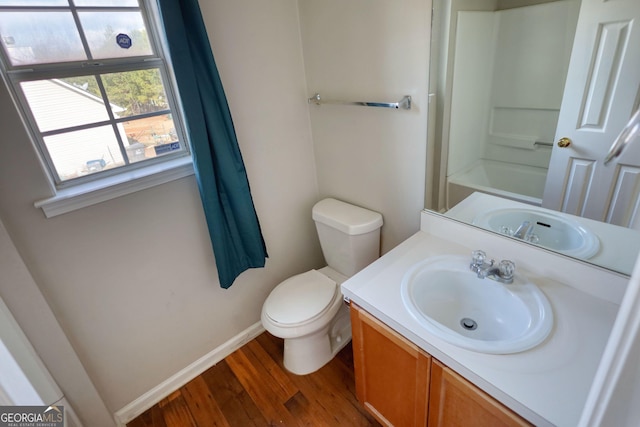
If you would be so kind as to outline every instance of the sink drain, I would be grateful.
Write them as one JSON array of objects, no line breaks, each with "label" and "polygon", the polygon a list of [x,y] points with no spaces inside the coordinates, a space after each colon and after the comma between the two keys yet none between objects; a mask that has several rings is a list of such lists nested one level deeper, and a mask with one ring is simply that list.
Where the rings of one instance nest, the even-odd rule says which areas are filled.
[{"label": "sink drain", "polygon": [[477,327],[477,322],[472,319],[468,318],[464,318],[460,320],[460,324],[464,329],[469,330],[475,330]]}]

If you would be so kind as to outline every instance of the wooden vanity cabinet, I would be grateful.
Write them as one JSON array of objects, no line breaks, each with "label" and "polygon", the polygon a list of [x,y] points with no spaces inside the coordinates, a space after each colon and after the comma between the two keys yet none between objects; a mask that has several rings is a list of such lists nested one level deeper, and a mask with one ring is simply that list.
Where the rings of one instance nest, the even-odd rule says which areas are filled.
[{"label": "wooden vanity cabinet", "polygon": [[352,343],[353,347],[357,398],[380,423],[387,426],[426,426],[428,399],[428,385],[431,356],[421,350],[415,345],[351,302]]},{"label": "wooden vanity cabinet", "polygon": [[351,311],[352,335],[357,398],[378,421],[386,426],[409,427],[416,426],[427,427],[511,427],[532,425],[525,420],[396,332],[352,302]]},{"label": "wooden vanity cabinet", "polygon": [[454,371],[444,365],[434,358],[431,365],[430,396],[428,422],[428,427],[443,427],[460,426],[491,427],[532,426],[528,422],[459,375]]}]

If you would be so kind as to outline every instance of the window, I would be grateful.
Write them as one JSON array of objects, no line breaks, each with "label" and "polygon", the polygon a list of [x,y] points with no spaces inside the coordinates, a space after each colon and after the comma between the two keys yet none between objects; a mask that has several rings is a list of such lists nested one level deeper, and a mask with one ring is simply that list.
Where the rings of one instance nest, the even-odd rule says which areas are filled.
[{"label": "window", "polygon": [[143,1],[133,0],[0,0],[0,36],[3,73],[41,157],[57,189],[73,188],[97,180],[188,156],[188,148],[181,123],[181,118],[155,22]]}]

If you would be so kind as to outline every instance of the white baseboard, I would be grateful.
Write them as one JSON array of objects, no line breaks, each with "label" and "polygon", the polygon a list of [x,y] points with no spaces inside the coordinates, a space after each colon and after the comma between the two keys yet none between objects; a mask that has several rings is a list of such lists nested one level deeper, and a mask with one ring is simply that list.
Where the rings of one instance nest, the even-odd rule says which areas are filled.
[{"label": "white baseboard", "polygon": [[261,322],[257,322],[218,347],[147,392],[113,414],[118,427],[125,427],[127,423],[131,421],[153,406],[168,395],[177,390],[202,373],[219,362],[239,348],[259,335],[265,330]]}]

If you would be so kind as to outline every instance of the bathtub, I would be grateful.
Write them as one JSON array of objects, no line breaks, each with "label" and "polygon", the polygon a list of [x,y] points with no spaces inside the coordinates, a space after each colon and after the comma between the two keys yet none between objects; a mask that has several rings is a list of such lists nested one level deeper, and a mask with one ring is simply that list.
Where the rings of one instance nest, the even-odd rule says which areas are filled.
[{"label": "bathtub", "polygon": [[542,198],[548,169],[497,161],[482,159],[474,163],[470,168],[455,174],[447,178],[447,209],[452,207],[476,191],[501,197],[541,207]]}]

